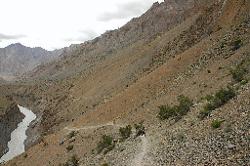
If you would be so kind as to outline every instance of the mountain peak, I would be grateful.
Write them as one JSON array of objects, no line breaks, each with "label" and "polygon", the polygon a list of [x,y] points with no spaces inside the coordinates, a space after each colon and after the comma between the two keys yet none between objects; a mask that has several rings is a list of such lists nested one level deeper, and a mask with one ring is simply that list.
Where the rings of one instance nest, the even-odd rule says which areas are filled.
[{"label": "mountain peak", "polygon": [[15,48],[22,47],[27,47],[25,46],[20,43],[13,43],[15,44],[11,44],[4,48],[12,48],[17,47]]}]

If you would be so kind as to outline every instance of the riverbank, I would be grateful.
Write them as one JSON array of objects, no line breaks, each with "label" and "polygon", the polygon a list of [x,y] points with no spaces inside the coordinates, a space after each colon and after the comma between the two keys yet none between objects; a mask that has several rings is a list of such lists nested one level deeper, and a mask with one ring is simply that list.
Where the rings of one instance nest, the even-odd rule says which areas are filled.
[{"label": "riverbank", "polygon": [[11,139],[8,143],[8,147],[9,151],[5,154],[4,154],[0,160],[3,161],[8,161],[17,156],[25,152],[25,141],[27,138],[26,132],[31,122],[36,119],[36,115],[31,111],[24,107],[20,106],[18,106],[19,109],[21,113],[25,116],[21,123],[19,123],[17,128],[11,133]]},{"label": "riverbank", "polygon": [[0,139],[0,158],[7,150],[8,152],[8,142],[9,142],[11,138],[11,134],[17,127],[24,117],[24,115],[20,112],[18,107],[16,103],[12,101],[12,100],[5,97],[0,97],[0,132],[1,130]]}]

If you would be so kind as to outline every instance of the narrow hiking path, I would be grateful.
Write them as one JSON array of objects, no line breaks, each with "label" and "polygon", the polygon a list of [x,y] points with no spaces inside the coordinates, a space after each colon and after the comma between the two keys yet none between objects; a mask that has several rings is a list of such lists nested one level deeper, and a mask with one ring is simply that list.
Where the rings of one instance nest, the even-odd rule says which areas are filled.
[{"label": "narrow hiking path", "polygon": [[149,142],[146,136],[144,135],[139,137],[141,138],[141,148],[140,150],[133,160],[131,164],[131,166],[144,166],[147,164],[144,161],[145,155],[148,153],[149,149]]},{"label": "narrow hiking path", "polygon": [[[148,152],[150,148],[150,146],[148,138],[147,139],[146,135],[143,135],[139,137],[141,140],[141,146],[139,146],[139,148],[136,153],[137,153],[134,158],[133,158],[131,162],[131,166],[145,166],[148,164],[146,163],[145,162],[145,157]],[[90,130],[96,129],[104,127],[111,126],[118,128],[126,126],[127,125],[115,124],[112,122],[108,122],[108,123],[100,125],[87,126],[83,127],[66,127],[63,129],[70,131]],[[132,131],[135,132],[135,130]]]},{"label": "narrow hiking path", "polygon": [[89,126],[79,127],[65,127],[64,129],[69,131],[73,131],[88,130],[95,129],[104,127],[109,126],[120,127],[124,127],[121,125],[115,124],[112,122],[108,122],[108,123],[100,125]]}]

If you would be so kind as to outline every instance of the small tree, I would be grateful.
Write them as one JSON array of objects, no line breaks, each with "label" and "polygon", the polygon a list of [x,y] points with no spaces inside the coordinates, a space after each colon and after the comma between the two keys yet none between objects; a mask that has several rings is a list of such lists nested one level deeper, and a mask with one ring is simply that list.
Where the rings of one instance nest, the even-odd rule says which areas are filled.
[{"label": "small tree", "polygon": [[188,97],[181,95],[177,97],[177,99],[179,103],[178,105],[172,107],[167,105],[167,106],[165,105],[159,106],[160,112],[159,110],[158,116],[161,120],[165,120],[171,118],[175,118],[175,120],[179,120],[180,118],[188,113],[189,110],[190,112],[190,107],[193,105],[192,100],[191,101]]},{"label": "small tree", "polygon": [[228,87],[227,89],[223,89],[219,90],[216,94],[208,98],[208,102],[204,107],[202,111],[200,113],[198,117],[201,119],[203,119],[211,114],[211,112],[215,109],[220,107],[226,103],[231,99],[236,96],[236,94],[234,90],[232,88]]}]

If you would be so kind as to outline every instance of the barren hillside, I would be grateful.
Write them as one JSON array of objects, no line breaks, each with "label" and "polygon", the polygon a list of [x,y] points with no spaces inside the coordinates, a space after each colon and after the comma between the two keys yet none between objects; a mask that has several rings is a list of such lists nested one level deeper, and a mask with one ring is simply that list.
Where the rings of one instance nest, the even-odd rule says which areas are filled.
[{"label": "barren hillside", "polygon": [[[137,166],[174,165],[250,165],[250,125],[250,82],[250,2],[246,0],[190,0],[186,1],[178,0],[166,0],[161,3],[156,3],[142,16],[134,19],[119,29],[108,32],[95,39],[76,46],[72,51],[65,52],[62,58],[38,67],[33,71],[27,74],[25,79],[10,85],[2,85],[0,89],[33,110],[38,116],[37,121],[29,132],[30,138],[26,153],[5,164],[22,166],[45,165],[87,166],[91,165]],[[6,86],[13,90],[6,90]]]}]

